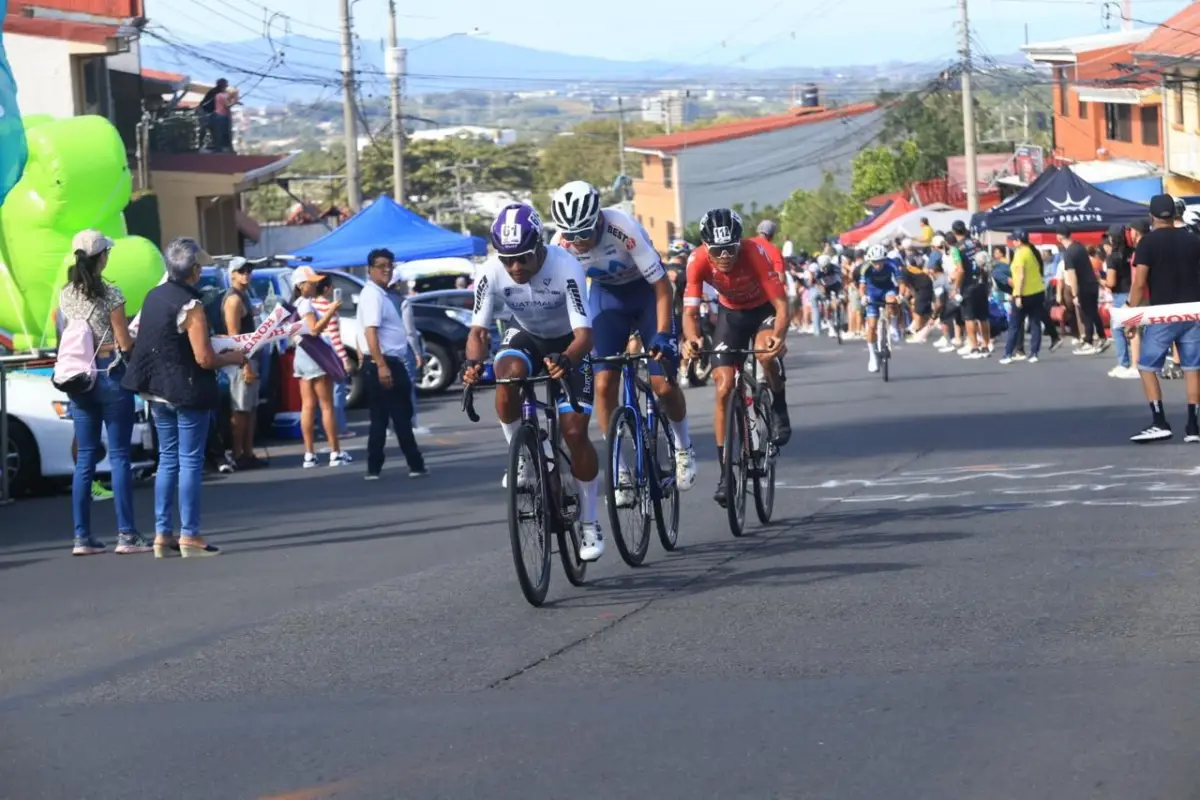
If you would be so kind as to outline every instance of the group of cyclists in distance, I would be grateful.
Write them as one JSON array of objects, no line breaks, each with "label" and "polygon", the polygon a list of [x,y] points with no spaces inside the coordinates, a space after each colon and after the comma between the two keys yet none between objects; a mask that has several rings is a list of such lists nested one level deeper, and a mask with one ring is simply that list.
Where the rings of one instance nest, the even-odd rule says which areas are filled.
[{"label": "group of cyclists in distance", "polygon": [[[619,366],[603,360],[626,352],[632,335],[638,335],[647,353],[651,387],[666,420],[675,448],[675,485],[683,492],[694,487],[698,460],[689,430],[687,404],[678,380],[681,358],[697,358],[705,348],[700,315],[702,303],[715,301],[717,310],[711,350],[712,376],[716,388],[714,424],[719,458],[723,459],[725,408],[734,389],[735,371],[745,350],[753,350],[772,393],[774,445],[781,448],[791,437],[782,363],[791,316],[785,284],[787,272],[781,253],[771,242],[774,226],[745,239],[741,217],[729,208],[712,209],[701,219],[700,246],[683,254],[674,245],[668,259],[674,281],[641,225],[622,209],[602,206],[599,190],[584,181],[564,184],[551,198],[551,215],[556,232],[547,244],[540,214],[529,204],[513,203],[503,208],[489,229],[494,253],[478,271],[463,379],[469,387],[482,379],[495,313],[505,308],[512,319],[493,358],[497,388],[494,405],[506,442],[510,443],[520,425],[522,400],[519,385],[507,381],[544,374],[571,387],[571,399],[559,388],[555,400],[561,434],[579,490],[580,559],[591,563],[604,555],[605,539],[598,520],[599,460],[589,432],[592,416],[599,417],[602,437],[619,398]],[[623,463],[616,478],[617,494],[632,487],[632,477]],[[522,485],[531,480],[533,465],[519,462],[516,479]],[[724,507],[728,499],[723,477],[719,477],[713,499]]]}]

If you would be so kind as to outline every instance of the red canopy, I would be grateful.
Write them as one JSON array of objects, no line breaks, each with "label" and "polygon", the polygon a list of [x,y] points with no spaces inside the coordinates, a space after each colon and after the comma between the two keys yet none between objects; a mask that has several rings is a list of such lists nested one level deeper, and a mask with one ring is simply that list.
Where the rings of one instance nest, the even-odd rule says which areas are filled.
[{"label": "red canopy", "polygon": [[848,246],[856,245],[895,219],[917,209],[906,198],[900,198],[894,202],[884,213],[868,224],[844,233],[840,237],[841,244]]}]

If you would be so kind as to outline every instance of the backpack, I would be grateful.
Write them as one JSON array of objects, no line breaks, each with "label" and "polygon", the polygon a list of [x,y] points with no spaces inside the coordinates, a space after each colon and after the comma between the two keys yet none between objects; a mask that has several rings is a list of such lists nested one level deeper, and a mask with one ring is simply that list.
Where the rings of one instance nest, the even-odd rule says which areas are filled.
[{"label": "backpack", "polygon": [[96,361],[99,349],[96,345],[89,325],[86,320],[68,320],[59,342],[52,379],[53,385],[59,390],[69,395],[78,395],[88,393],[94,386],[97,378]]}]

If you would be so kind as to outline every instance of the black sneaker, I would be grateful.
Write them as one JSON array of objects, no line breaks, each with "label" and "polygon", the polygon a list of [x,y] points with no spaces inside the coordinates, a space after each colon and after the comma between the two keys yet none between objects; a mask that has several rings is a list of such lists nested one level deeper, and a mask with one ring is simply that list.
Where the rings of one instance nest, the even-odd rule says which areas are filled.
[{"label": "black sneaker", "polygon": [[723,508],[726,508],[727,498],[727,492],[724,480],[724,476],[722,475],[713,496],[714,501]]},{"label": "black sneaker", "polygon": [[427,467],[423,466],[415,469],[410,468],[409,473],[409,478],[420,478],[429,476],[429,471]]},{"label": "black sneaker", "polygon": [[1171,428],[1167,425],[1161,426],[1157,424],[1152,424],[1130,438],[1130,441],[1137,443],[1148,443],[1169,440],[1173,435]]},{"label": "black sneaker", "polygon": [[106,544],[91,537],[85,538],[75,538],[72,555],[77,556],[83,556],[101,554],[106,553]]},{"label": "black sneaker", "polygon": [[1049,348],[1049,352],[1054,352],[1061,347],[1063,343],[1063,339],[1059,338],[1051,341]]},{"label": "black sneaker", "polygon": [[269,466],[269,462],[254,456],[247,456],[235,461],[235,467],[237,471],[245,471],[261,469]]},{"label": "black sneaker", "polygon": [[776,409],[772,411],[775,431],[773,444],[779,447],[786,445],[791,438],[792,432],[789,416],[787,409]]}]

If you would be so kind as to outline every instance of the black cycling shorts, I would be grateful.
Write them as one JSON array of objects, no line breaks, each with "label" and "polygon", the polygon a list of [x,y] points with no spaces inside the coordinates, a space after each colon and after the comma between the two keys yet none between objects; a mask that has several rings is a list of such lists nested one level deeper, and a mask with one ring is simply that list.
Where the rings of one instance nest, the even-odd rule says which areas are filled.
[{"label": "black cycling shorts", "polygon": [[963,321],[989,321],[989,307],[987,286],[980,284],[975,284],[964,291],[961,306]]},{"label": "black cycling shorts", "polygon": [[[773,304],[767,303],[756,308],[744,310],[729,309],[723,305],[719,306],[718,314],[713,337],[714,349],[740,350],[751,348],[756,335],[759,331],[775,329],[775,310]],[[743,359],[728,353],[716,353],[712,358],[712,366],[735,366]]]},{"label": "black cycling shorts", "polygon": [[[525,362],[531,377],[543,374],[546,370],[544,359],[552,354],[563,353],[574,341],[574,334],[553,338],[541,338],[512,326],[506,330],[494,360],[498,361],[504,357],[517,357]],[[585,360],[570,375],[569,379],[578,403],[585,413],[591,413],[594,399],[594,388],[593,369],[590,361]],[[561,386],[556,382],[554,396],[559,413],[569,413],[575,411],[569,404]]]},{"label": "black cycling shorts", "polygon": [[923,317],[928,317],[932,314],[933,306],[933,294],[930,292],[926,294],[919,294],[915,295],[913,305],[913,313]]}]

